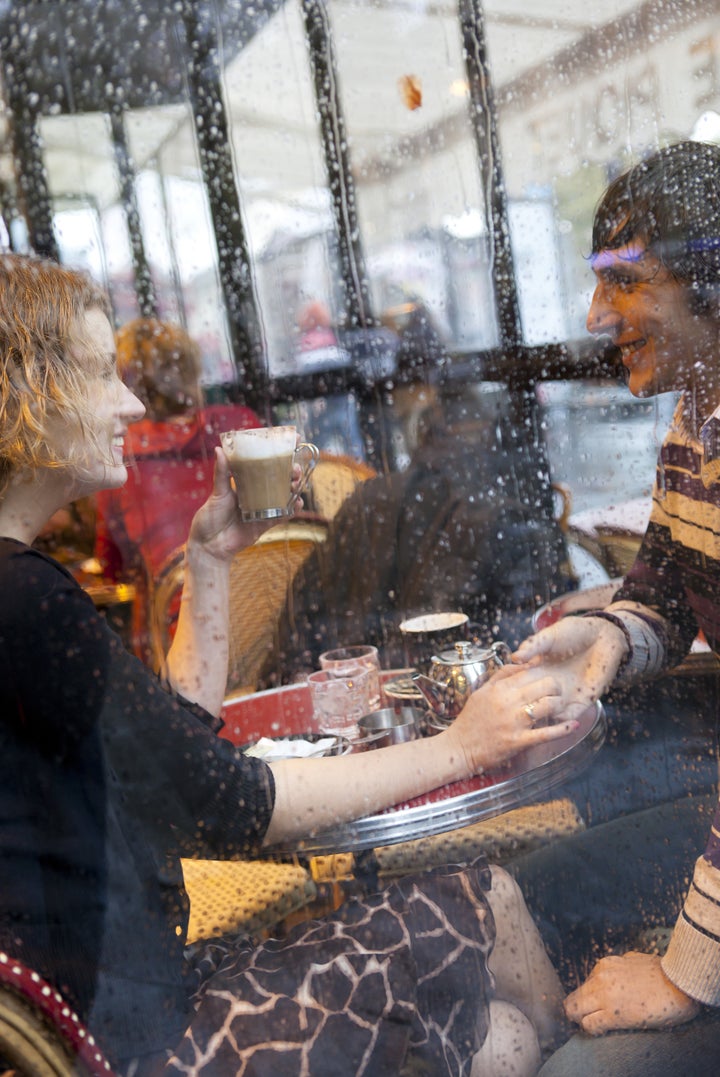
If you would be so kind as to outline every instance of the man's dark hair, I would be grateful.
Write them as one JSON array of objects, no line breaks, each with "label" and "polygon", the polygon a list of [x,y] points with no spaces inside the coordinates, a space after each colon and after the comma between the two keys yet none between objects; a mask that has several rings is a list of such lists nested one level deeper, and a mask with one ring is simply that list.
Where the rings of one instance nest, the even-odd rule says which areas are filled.
[{"label": "man's dark hair", "polygon": [[690,288],[691,309],[699,315],[718,314],[720,303],[720,146],[692,141],[683,141],[661,149],[614,180],[607,189],[596,211],[592,238],[593,254],[605,249],[618,249],[633,240],[641,240],[677,280]]}]

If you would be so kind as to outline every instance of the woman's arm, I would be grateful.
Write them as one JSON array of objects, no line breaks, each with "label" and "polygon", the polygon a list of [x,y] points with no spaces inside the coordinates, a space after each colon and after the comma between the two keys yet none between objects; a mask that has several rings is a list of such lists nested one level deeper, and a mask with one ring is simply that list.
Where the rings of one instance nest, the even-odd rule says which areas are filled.
[{"label": "woman's arm", "polygon": [[[562,704],[557,679],[540,670],[507,666],[473,694],[450,728],[437,736],[387,748],[332,758],[282,761],[271,764],[276,786],[274,811],[264,841],[266,845],[303,836],[404,801],[449,782],[463,779],[502,764],[522,749],[563,736],[578,726],[573,721],[533,728],[534,722],[551,720]],[[532,703],[532,714],[523,709]]]},{"label": "woman's arm", "polygon": [[192,522],[185,553],[183,592],[175,637],[167,656],[164,674],[170,686],[186,698],[201,705],[212,714],[219,714],[226,690],[229,647],[229,581],[231,561],[238,551],[252,544],[273,523],[243,523],[237,504],[236,494],[230,483],[230,474],[223,451],[217,447],[213,487],[210,497],[198,511]]}]

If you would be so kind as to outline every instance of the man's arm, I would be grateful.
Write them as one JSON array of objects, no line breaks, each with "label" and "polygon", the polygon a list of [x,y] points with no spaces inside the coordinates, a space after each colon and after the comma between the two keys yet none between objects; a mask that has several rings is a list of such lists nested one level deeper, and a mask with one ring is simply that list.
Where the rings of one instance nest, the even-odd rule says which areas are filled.
[{"label": "man's arm", "polygon": [[720,803],[718,803],[705,852],[696,862],[693,878],[682,910],[676,924],[667,952],[661,962],[664,972],[678,987],[705,1004],[720,1007]]},{"label": "man's arm", "polygon": [[720,1008],[720,802],[717,807],[705,853],[697,861],[691,886],[664,957],[631,952],[619,957],[607,957],[598,962],[587,981],[566,999],[566,1014],[591,1035],[613,1030],[670,1027],[690,1020],[697,1014],[700,1003]]}]

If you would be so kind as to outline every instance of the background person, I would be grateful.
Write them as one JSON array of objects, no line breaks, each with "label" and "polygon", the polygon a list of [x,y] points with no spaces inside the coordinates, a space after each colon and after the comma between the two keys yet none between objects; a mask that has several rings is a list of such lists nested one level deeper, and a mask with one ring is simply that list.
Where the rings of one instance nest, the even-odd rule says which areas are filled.
[{"label": "background person", "polygon": [[98,492],[96,499],[97,516],[95,553],[106,577],[116,582],[133,581],[137,595],[133,611],[133,649],[146,660],[152,660],[148,629],[148,583],[157,578],[166,562],[186,540],[192,517],[211,491],[215,452],[221,431],[261,426],[260,418],[248,407],[231,404],[205,404],[200,380],[202,371],[200,348],[182,327],[150,318],[141,318],[124,325],[116,335],[119,374],[146,407],[145,416],[130,427],[125,444],[130,465],[127,483],[121,488]]},{"label": "background person", "polygon": [[[660,453],[650,521],[638,557],[611,605],[581,618],[566,619],[520,645],[519,660],[541,659],[561,680],[568,714],[603,694],[610,685],[651,677],[676,664],[688,651],[699,629],[716,652],[720,644],[720,439],[720,356],[720,147],[685,141],[660,151],[616,180],[605,193],[595,216],[592,263],[597,282],[587,322],[591,332],[608,334],[621,351],[631,391],[639,397],[677,389],[683,393]],[[688,892],[690,865],[686,855],[708,813],[707,800],[669,805],[604,826],[517,865],[517,875],[530,902],[561,949],[571,936],[585,946],[581,964],[602,952],[603,942],[620,941],[622,925],[677,922],[665,957],[634,953],[603,959],[568,1001],[567,1013],[588,1032],[668,1028],[692,1019],[703,1005],[713,1008],[700,1025],[680,1036],[635,1034],[597,1043],[576,1036],[544,1069],[545,1074],[656,1074],[675,1064],[692,1074],[716,1073],[720,1064],[720,809],[716,812],[705,853],[697,861]],[[709,680],[708,707],[717,701]],[[688,891],[679,916],[679,894]]]},{"label": "background person", "polygon": [[385,668],[400,668],[405,662],[398,624],[405,618],[427,613],[460,610],[478,625],[485,643],[501,637],[513,646],[527,635],[534,610],[551,598],[575,586],[563,536],[555,518],[549,482],[543,487],[512,418],[502,387],[488,386],[449,391],[425,413],[420,442],[406,470],[360,483],[333,519],[327,541],[316,549],[298,573],[278,627],[278,645],[267,661],[260,680],[266,686],[318,668],[319,654],[330,648],[361,642],[378,646]]},{"label": "background person", "polygon": [[[34,968],[65,994],[123,1074],[195,1072],[313,1073],[313,1077],[336,1077],[337,1072],[400,1073],[404,1068],[465,1075],[478,1051],[480,1073],[532,1073],[559,1026],[559,984],[512,880],[482,864],[406,879],[372,900],[350,903],[327,921],[300,925],[287,939],[254,946],[246,940],[218,939],[195,955],[196,979],[184,955],[189,908],[179,869],[179,856],[231,857],[257,855],[265,844],[292,840],[499,764],[521,749],[569,733],[574,723],[551,724],[558,698],[555,680],[535,670],[505,668],[473,696],[450,729],[431,739],[355,755],[265,763],[245,756],[216,734],[227,679],[229,570],[235,553],[260,535],[266,525],[243,524],[223,452],[216,449],[213,491],[192,519],[185,554],[185,585],[178,625],[161,680],[124,648],[69,572],[31,545],[46,520],[72,500],[127,482],[124,449],[128,428],[143,417],[144,406],[118,376],[105,296],[86,277],[50,263],[9,255],[0,259],[0,466],[0,862],[0,948]],[[225,954],[214,975],[213,954]]]}]

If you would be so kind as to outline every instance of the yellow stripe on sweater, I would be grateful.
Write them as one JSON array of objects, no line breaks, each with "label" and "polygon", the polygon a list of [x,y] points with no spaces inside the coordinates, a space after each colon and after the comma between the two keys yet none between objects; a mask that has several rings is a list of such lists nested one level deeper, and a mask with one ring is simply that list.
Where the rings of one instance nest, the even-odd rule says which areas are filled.
[{"label": "yellow stripe on sweater", "polygon": [[650,521],[669,529],[674,542],[681,544],[694,551],[702,553],[713,559],[720,560],[720,506],[709,503],[699,502],[677,492],[669,491],[662,497],[654,497]]}]

